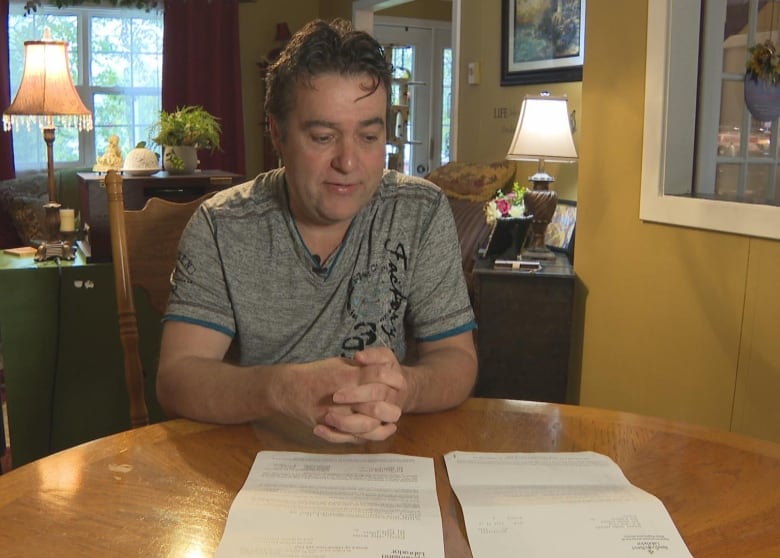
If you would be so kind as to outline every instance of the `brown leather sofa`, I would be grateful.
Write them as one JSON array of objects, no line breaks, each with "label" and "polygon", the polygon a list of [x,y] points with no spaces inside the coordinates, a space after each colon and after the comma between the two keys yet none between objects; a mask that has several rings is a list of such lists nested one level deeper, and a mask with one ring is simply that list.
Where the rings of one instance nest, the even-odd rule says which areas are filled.
[{"label": "brown leather sofa", "polygon": [[489,230],[485,218],[483,209],[486,202],[494,197],[498,190],[510,192],[514,183],[516,167],[510,160],[483,164],[460,162],[451,162],[431,172],[426,178],[441,188],[447,196],[452,210],[460,242],[463,271],[473,301],[472,280],[471,276],[478,248],[485,243]]}]

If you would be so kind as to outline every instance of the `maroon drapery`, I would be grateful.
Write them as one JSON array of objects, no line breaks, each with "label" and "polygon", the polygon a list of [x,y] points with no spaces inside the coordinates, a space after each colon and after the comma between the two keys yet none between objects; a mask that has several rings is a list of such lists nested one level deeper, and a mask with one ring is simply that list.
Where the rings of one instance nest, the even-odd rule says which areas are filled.
[{"label": "maroon drapery", "polygon": [[164,21],[162,96],[162,109],[170,112],[183,105],[199,105],[220,119],[223,131],[221,142],[222,148],[212,154],[205,150],[198,152],[201,169],[218,169],[245,174],[245,162],[238,19],[238,0],[165,0]]},{"label": "maroon drapery", "polygon": [[[5,110],[11,105],[9,48],[8,44],[9,38],[8,24],[9,6],[10,0],[0,0],[0,17],[3,20],[2,31],[0,31],[0,110]],[[0,180],[16,177],[13,156],[13,142],[11,133],[0,130]]]}]

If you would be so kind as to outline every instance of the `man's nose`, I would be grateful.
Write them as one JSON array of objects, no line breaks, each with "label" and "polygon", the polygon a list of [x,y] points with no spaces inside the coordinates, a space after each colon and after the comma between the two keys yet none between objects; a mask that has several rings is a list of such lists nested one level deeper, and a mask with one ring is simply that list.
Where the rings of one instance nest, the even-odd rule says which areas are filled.
[{"label": "man's nose", "polygon": [[333,159],[332,164],[333,167],[338,170],[345,173],[351,171],[354,167],[356,163],[357,153],[357,147],[355,141],[350,138],[343,138],[338,144],[336,153]]}]

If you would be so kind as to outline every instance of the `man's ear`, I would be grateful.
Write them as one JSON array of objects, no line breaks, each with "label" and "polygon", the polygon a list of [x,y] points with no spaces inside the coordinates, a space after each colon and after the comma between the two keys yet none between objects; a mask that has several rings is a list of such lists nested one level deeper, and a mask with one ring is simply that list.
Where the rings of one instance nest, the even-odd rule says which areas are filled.
[{"label": "man's ear", "polygon": [[270,135],[274,149],[276,153],[281,154],[281,134],[279,129],[279,125],[274,116],[268,115],[269,125],[269,129]]}]

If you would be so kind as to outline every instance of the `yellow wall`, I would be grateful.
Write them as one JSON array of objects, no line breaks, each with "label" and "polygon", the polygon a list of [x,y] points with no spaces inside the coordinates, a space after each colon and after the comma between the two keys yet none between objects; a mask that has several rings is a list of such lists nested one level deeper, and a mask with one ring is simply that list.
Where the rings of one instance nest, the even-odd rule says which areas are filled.
[{"label": "yellow wall", "polygon": [[383,16],[402,17],[414,19],[427,19],[445,21],[450,21],[452,12],[452,3],[447,1],[439,0],[417,0],[401,5],[376,12],[376,16]]},{"label": "yellow wall", "polygon": [[[580,403],[672,418],[745,433],[780,441],[780,407],[775,400],[780,392],[780,346],[776,334],[780,304],[776,280],[780,271],[780,242],[648,223],[638,220],[641,174],[647,1],[589,0],[587,5],[585,61],[579,123],[578,216],[575,266],[579,281],[576,320],[582,329],[574,348],[575,361],[581,359],[581,377],[575,369],[574,386],[579,386]],[[494,37],[500,8],[465,0],[462,68],[472,58],[483,61],[483,86],[461,85],[461,128],[459,151],[462,159],[494,159],[506,141],[494,142],[501,133],[491,118],[492,107],[509,103],[513,94],[520,98],[525,88],[498,88],[498,56],[495,39],[479,45],[484,37]]]},{"label": "yellow wall", "polygon": [[264,89],[263,81],[257,63],[265,59],[269,51],[279,46],[274,40],[276,24],[280,22],[287,22],[292,33],[302,27],[306,22],[319,17],[319,2],[315,0],[285,0],[281,2],[239,3],[239,38],[241,53],[242,85],[245,137],[246,177],[254,177],[262,170],[263,164],[264,126],[264,113],[263,109]]}]

